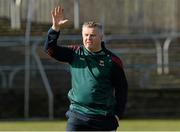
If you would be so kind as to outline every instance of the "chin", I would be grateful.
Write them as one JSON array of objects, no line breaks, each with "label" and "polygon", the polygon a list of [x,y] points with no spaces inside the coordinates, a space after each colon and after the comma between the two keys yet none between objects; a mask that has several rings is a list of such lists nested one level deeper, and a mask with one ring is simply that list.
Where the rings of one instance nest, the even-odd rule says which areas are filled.
[{"label": "chin", "polygon": [[86,45],[85,47],[89,49],[90,49],[94,46],[90,45]]},{"label": "chin", "polygon": [[94,49],[90,47],[86,47],[86,48],[88,51],[92,51]]}]

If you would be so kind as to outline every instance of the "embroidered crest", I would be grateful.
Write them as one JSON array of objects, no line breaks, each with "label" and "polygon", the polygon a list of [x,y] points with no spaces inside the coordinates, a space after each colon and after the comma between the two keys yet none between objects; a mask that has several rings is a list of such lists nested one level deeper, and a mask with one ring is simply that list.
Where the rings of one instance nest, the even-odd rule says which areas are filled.
[{"label": "embroidered crest", "polygon": [[100,66],[104,66],[104,61],[102,60],[100,60],[99,64]]},{"label": "embroidered crest", "polygon": [[81,57],[80,56],[80,60],[83,60],[84,62],[85,59]]}]

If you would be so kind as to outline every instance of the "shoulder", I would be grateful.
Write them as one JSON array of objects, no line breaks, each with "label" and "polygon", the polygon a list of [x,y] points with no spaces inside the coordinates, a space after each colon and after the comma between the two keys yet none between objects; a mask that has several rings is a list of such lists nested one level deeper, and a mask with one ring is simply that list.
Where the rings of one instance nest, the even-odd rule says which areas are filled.
[{"label": "shoulder", "polygon": [[111,57],[112,63],[121,67],[123,67],[123,63],[121,59],[119,58],[121,57],[119,57],[111,51],[107,49],[106,48],[106,53],[110,55]]},{"label": "shoulder", "polygon": [[83,45],[81,44],[77,45],[79,44],[71,44],[73,45],[68,45],[68,48],[72,50],[70,51],[72,51],[74,55],[78,56],[81,55],[79,56],[83,55]]},{"label": "shoulder", "polygon": [[81,47],[80,46],[75,44],[71,44],[67,46],[69,48],[73,50],[77,50]]},{"label": "shoulder", "polygon": [[82,48],[82,46],[77,44],[71,44],[67,46],[68,48],[76,52],[77,51],[81,50]]},{"label": "shoulder", "polygon": [[123,67],[123,63],[121,59],[116,55],[112,53],[112,54],[111,58],[113,63],[121,67]]}]

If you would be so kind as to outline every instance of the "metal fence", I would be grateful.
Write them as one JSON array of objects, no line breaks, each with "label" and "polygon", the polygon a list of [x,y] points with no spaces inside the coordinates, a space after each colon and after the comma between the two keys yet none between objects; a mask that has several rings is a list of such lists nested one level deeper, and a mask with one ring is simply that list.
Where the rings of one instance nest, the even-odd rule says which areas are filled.
[{"label": "metal fence", "polygon": [[[107,35],[103,38],[106,43],[106,46],[110,48],[114,52],[121,57],[121,56],[125,62],[125,71],[127,72],[127,76],[130,84],[133,84],[133,80],[138,76],[134,77],[131,76],[132,72],[137,70],[140,73],[136,74],[139,76],[141,74],[140,71],[143,72],[143,77],[138,78],[137,82],[139,88],[142,87],[146,88],[150,78],[151,80],[151,75],[150,75],[152,71],[156,72],[156,76],[171,76],[173,75],[168,73],[172,70],[168,67],[172,65],[169,62],[169,48],[171,45],[172,40],[179,38],[180,34],[176,33],[177,34],[156,34],[128,35],[124,36],[120,35]],[[46,71],[51,70],[68,70],[67,66],[59,65],[52,63],[46,62],[48,63],[42,63],[43,54],[39,54],[39,50],[43,51],[42,47],[40,47],[44,42],[45,38],[41,37],[30,37],[29,55],[32,61],[30,61],[28,69],[26,67],[25,63],[27,58],[24,58],[26,54],[27,50],[25,50],[26,45],[25,44],[25,37],[11,37],[10,40],[8,36],[6,37],[0,37],[0,45],[1,49],[6,48],[11,50],[8,51],[14,51],[12,47],[16,49],[21,46],[21,55],[24,56],[20,62],[21,63],[12,63],[8,64],[8,62],[0,65],[1,84],[1,88],[8,88],[12,89],[14,85],[13,83],[16,76],[21,71],[25,72],[27,70],[30,72],[35,71],[39,71],[45,90],[48,94],[49,114],[49,118],[53,120],[53,98],[52,87],[49,82]],[[139,62],[135,64],[130,61],[132,58],[123,57],[126,53],[128,55],[137,56],[133,58],[133,59],[138,58],[137,54],[142,54],[144,60],[146,60],[146,55],[154,57],[155,62],[153,61],[150,63],[143,63]],[[81,36],[77,35],[63,35],[59,41],[62,43],[66,43],[68,41],[77,42],[81,42]],[[28,98],[25,104],[26,108],[25,110],[25,114],[28,119],[29,115],[29,104]],[[173,63],[175,69],[179,67],[180,63],[177,61]],[[142,40],[144,48],[137,48],[140,43]],[[136,47],[132,50],[129,45],[136,43]],[[0,52],[4,58],[11,53],[6,53]],[[25,98],[29,97],[29,87],[26,91]],[[13,59],[9,57],[9,62],[13,61]],[[180,82],[178,82],[176,86],[180,87]],[[114,42],[117,47],[111,46]],[[124,43],[124,47],[120,46],[122,42]],[[147,48],[150,44],[152,48]],[[174,87],[172,83],[172,86],[169,85],[168,87]],[[18,54],[15,51],[15,53],[18,58]],[[25,79],[21,81],[25,81],[26,84]],[[175,75],[176,80],[177,79]],[[168,80],[163,80],[166,81]]]},{"label": "metal fence", "polygon": [[[169,81],[174,80],[173,82],[169,82],[168,87],[173,87],[180,88],[180,83],[178,70],[170,69],[173,63],[173,68],[178,69],[180,64],[178,58],[176,62],[171,62],[170,58],[170,54],[169,48],[173,47],[171,45],[173,41],[179,39],[180,33],[175,31],[178,24],[174,22],[179,17],[174,17],[171,19],[173,22],[172,26],[170,21],[166,21],[165,28],[164,25],[158,22],[158,26],[154,26],[151,24],[150,28],[154,31],[165,31],[170,33],[145,34],[125,35],[105,35],[104,40],[109,48],[125,60],[125,67],[129,81],[131,87],[139,87],[137,88],[155,87],[151,83],[151,79],[155,82],[158,77],[166,77]],[[6,88],[13,88],[13,82],[19,71],[23,71],[25,75],[23,80],[24,84],[23,89],[24,87],[24,114],[25,118],[29,118],[29,93],[30,73],[33,71],[39,71],[46,92],[48,96],[48,105],[49,119],[53,119],[54,115],[54,98],[51,85],[50,84],[46,72],[49,70],[68,70],[67,66],[58,66],[53,63],[46,62],[44,65],[42,62],[42,53],[40,56],[38,50],[43,50],[38,46],[43,43],[45,38],[41,36],[37,37],[31,37],[30,33],[31,27],[31,22],[35,20],[37,22],[45,22],[50,20],[50,15],[46,15],[49,17],[44,17],[44,14],[48,14],[53,6],[59,3],[56,1],[38,0],[38,3],[34,6],[31,5],[32,1],[22,1],[22,5],[20,9],[22,13],[22,17],[27,18],[26,32],[25,36],[19,37],[0,37],[1,56],[2,62],[0,65],[1,87],[5,89]],[[10,6],[12,1],[0,0],[0,10],[1,16],[10,17],[9,14],[11,14],[8,10]],[[60,41],[65,44],[67,40],[68,41],[78,42],[81,41],[81,37],[76,35],[63,35]],[[131,28],[140,21],[136,21],[132,24],[130,20],[134,18],[130,12],[129,17],[120,23],[122,28],[131,27]],[[153,56],[153,60],[149,63],[142,63],[140,62],[134,63],[138,57],[139,53],[144,60],[146,60],[146,55]],[[117,26],[117,23],[113,23],[108,21],[108,20],[113,17],[103,16],[101,9],[100,17],[94,17],[97,18],[101,18],[104,23],[111,27],[112,25]],[[174,0],[170,1],[172,8],[170,15],[175,13],[176,11],[174,7],[177,2],[179,1]],[[19,56],[21,60],[18,64],[18,60],[14,60],[12,64],[13,56],[9,56],[7,52],[11,52],[15,53],[15,57]],[[132,5],[130,1],[126,2],[121,0],[121,4],[127,5],[123,9],[128,5]],[[142,8],[137,8],[137,12],[136,17],[141,14]],[[87,14],[81,14],[80,20],[90,19],[88,18],[84,18]],[[130,45],[136,43],[135,48],[132,50]],[[132,55],[132,58],[127,59],[124,55]],[[147,22],[147,23],[143,23],[146,28],[148,25],[147,19],[142,19]],[[142,0],[137,0],[135,5],[140,2],[142,7]],[[4,63],[4,58],[8,58],[9,62]],[[142,48],[137,48],[141,43],[144,47]],[[21,54],[19,54],[17,50],[19,46]],[[173,74],[169,74],[171,70],[175,70]],[[159,86],[157,81],[157,85],[161,88],[166,87],[162,85]],[[69,7],[65,1],[64,2],[64,6]],[[72,16],[72,13],[69,9],[69,16]],[[166,86],[168,80],[163,80]],[[71,8],[74,3],[70,2]],[[105,4],[109,3],[108,1],[104,1]],[[79,4],[85,5],[81,1]],[[123,43],[124,47],[122,47],[120,43]],[[143,32],[146,30],[143,26]],[[116,44],[116,47],[113,47],[113,44]],[[166,0],[166,4],[170,2]],[[118,18],[115,22],[119,22]],[[175,57],[179,57],[176,53]],[[104,5],[103,12],[106,6]],[[130,25],[125,25],[126,22]],[[30,16],[34,14],[35,17]],[[151,48],[148,49],[150,44]],[[123,11],[127,13],[127,10]],[[132,31],[128,30],[128,33]],[[172,84],[176,82],[176,85]],[[32,6],[34,10],[31,9]],[[128,8],[129,10],[132,8]],[[158,1],[162,2],[161,0]],[[26,3],[30,2],[29,4]],[[26,6],[30,5],[29,7]],[[137,29],[138,27],[134,28]],[[154,76],[152,74],[153,72]]]}]

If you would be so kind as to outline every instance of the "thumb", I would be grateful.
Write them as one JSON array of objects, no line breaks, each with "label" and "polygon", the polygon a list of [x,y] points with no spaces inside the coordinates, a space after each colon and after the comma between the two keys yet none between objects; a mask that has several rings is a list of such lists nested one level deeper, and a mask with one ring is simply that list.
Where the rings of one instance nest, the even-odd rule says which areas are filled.
[{"label": "thumb", "polygon": [[69,21],[67,20],[69,19],[67,19],[60,21],[59,25],[60,24],[64,24]]}]

